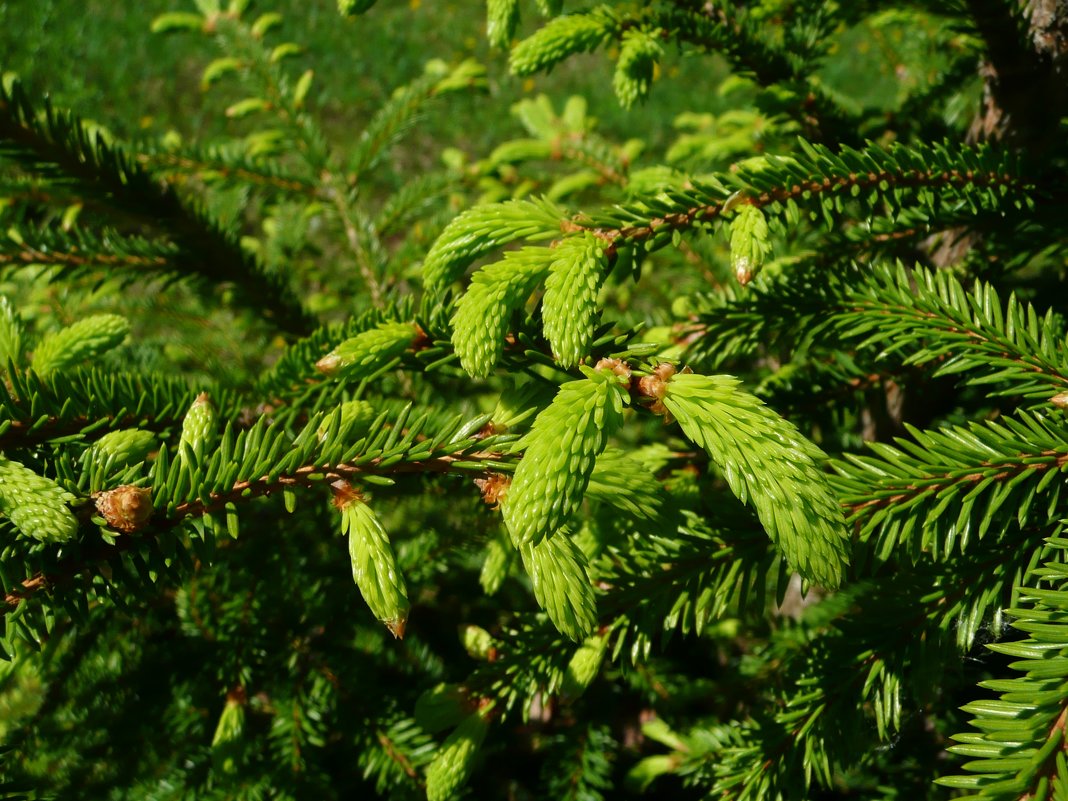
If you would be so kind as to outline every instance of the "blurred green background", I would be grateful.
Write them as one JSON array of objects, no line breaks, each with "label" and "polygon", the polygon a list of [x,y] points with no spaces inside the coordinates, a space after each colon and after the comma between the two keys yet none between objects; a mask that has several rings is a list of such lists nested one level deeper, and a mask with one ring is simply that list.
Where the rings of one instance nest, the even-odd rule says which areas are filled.
[{"label": "blurred green background", "polygon": [[[310,67],[316,71],[311,104],[335,146],[357,136],[364,121],[396,87],[419,75],[426,61],[436,58],[454,62],[473,56],[488,66],[490,95],[451,99],[408,145],[411,153],[426,153],[429,144],[458,146],[477,154],[522,129],[506,113],[515,100],[547,91],[556,99],[583,93],[604,130],[625,138],[638,133],[653,145],[665,143],[675,114],[694,106],[703,110],[714,104],[714,87],[725,70],[673,54],[664,71],[684,80],[663,82],[650,105],[628,111],[620,109],[610,88],[612,64],[599,55],[573,59],[549,75],[523,80],[508,76],[506,54],[491,50],[484,39],[484,2],[477,0],[381,2],[362,18],[341,19],[332,0],[273,0],[253,3],[247,16],[274,9],[284,15],[284,24],[269,35],[272,42],[295,41],[305,52],[287,63],[292,75]],[[149,34],[150,23],[160,12],[194,9],[189,0],[145,0],[136,4],[99,0],[5,0],[0,6],[0,69],[16,72],[35,93],[49,93],[56,105],[69,107],[121,137],[157,136],[173,129],[184,137],[203,142],[224,134],[239,132],[246,123],[227,121],[221,110],[240,95],[227,94],[227,85],[202,92],[199,72],[217,53],[206,36]],[[520,34],[533,30],[541,20],[528,8]]]},{"label": "blurred green background", "polygon": [[[723,98],[715,92],[727,69],[719,58],[691,58],[670,48],[649,103],[627,111],[619,107],[611,90],[613,62],[601,53],[570,59],[549,74],[521,80],[508,75],[506,54],[486,45],[484,0],[383,0],[362,18],[342,19],[333,0],[256,0],[247,15],[277,10],[284,16],[283,26],[270,34],[271,43],[294,41],[305,49],[286,66],[293,76],[311,67],[316,73],[310,105],[332,144],[342,150],[393,89],[419,75],[430,58],[453,62],[472,57],[488,66],[489,94],[459,96],[436,108],[394,157],[398,169],[423,168],[446,146],[457,146],[476,159],[504,140],[521,134],[521,127],[506,112],[520,97],[548,93],[558,108],[569,94],[583,94],[603,136],[618,142],[640,135],[651,162],[672,142],[674,117],[685,111],[719,113],[739,100]],[[241,96],[236,81],[224,81],[206,93],[200,88],[201,69],[220,54],[206,36],[152,34],[148,28],[160,12],[194,10],[193,0],[144,0],[136,3],[64,0],[0,0],[0,69],[18,74],[35,94],[49,94],[57,106],[67,107],[125,139],[157,138],[173,130],[185,139],[202,143],[246,130],[255,123],[227,121],[222,109]],[[938,17],[929,17],[926,34],[918,36],[914,12],[907,27],[891,9],[859,29],[843,30],[819,78],[849,103],[890,110],[909,94],[936,79],[951,50],[964,44],[956,32],[942,30]],[[518,38],[535,30],[543,20],[526,3]]]},{"label": "blurred green background", "polygon": [[[682,111],[721,112],[727,105],[714,89],[727,71],[718,59],[693,59],[671,49],[649,104],[628,111],[620,108],[610,88],[612,63],[601,54],[570,59],[550,74],[521,80],[508,75],[506,54],[489,49],[484,38],[484,0],[396,0],[379,2],[366,16],[340,19],[333,0],[258,0],[247,14],[276,10],[284,15],[284,24],[271,35],[271,42],[294,41],[305,49],[288,67],[295,74],[312,67],[316,75],[311,104],[334,145],[343,147],[392,89],[419,75],[426,60],[437,58],[452,62],[473,56],[487,65],[490,83],[489,95],[458,98],[441,107],[409,143],[406,155],[426,157],[446,146],[458,146],[477,156],[522,129],[505,113],[517,99],[547,91],[557,104],[572,93],[584,95],[605,136],[622,141],[636,135],[646,140],[649,152],[661,152],[671,138],[673,120]],[[221,114],[227,103],[239,98],[233,81],[206,93],[200,88],[200,70],[217,54],[206,36],[149,34],[150,21],[164,11],[194,9],[192,0],[143,0],[137,3],[117,3],[112,0],[1,0],[0,5],[0,70],[17,72],[35,93],[49,93],[57,105],[67,106],[124,138],[161,135],[171,130],[200,142],[244,129]],[[945,62],[948,33],[931,16],[928,36],[917,36],[914,15],[908,28],[898,24],[891,10],[863,30],[844,30],[821,77],[832,88],[860,104],[891,109],[908,93],[932,81]],[[528,3],[519,36],[534,30],[541,20]]]}]

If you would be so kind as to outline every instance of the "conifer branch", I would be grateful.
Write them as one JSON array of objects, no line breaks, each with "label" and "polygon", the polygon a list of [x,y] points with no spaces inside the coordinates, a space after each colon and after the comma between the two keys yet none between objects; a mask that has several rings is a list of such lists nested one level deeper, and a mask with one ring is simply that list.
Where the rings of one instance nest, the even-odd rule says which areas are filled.
[{"label": "conifer branch", "polygon": [[[483,85],[479,68],[432,63],[411,84],[329,112],[330,130],[353,131],[332,144],[314,113],[313,69],[289,73],[299,44],[273,40],[282,16],[240,0],[185,0],[152,28],[208,35],[220,50],[202,72],[202,87],[229,82],[226,114],[246,135],[209,145],[113,144],[103,129],[28,102],[17,82],[0,88],[0,268],[13,301],[0,297],[0,638],[0,732],[16,744],[0,775],[36,779],[43,794],[218,799],[231,794],[426,796],[439,801],[464,793],[600,801],[603,796],[677,790],[746,801],[856,792],[920,797],[947,765],[941,733],[977,669],[977,646],[1012,654],[1022,678],[987,680],[982,691],[1002,694],[964,707],[977,723],[951,750],[972,761],[941,782],[987,800],[1068,796],[1065,697],[1068,603],[1063,477],[1068,474],[1068,330],[1064,317],[1065,166],[1058,123],[1068,105],[1068,19],[1063,0],[954,0],[929,4],[674,0],[576,7],[536,0],[545,20],[520,27],[521,0],[486,0],[487,34],[496,48],[527,32],[509,56],[517,75],[548,71],[579,53],[604,51],[615,67],[604,88],[629,108],[677,76],[672,51],[728,62],[716,96],[676,117],[677,142],[591,117],[582,98],[521,100],[511,111],[525,132],[481,154],[443,153],[445,167],[414,176],[389,171],[435,159],[403,151],[405,132],[448,92]],[[232,316],[178,287],[197,311],[176,315],[146,291],[185,278],[234,282],[238,302],[303,335],[284,347],[247,314]],[[374,44],[381,5],[349,25],[352,45]],[[977,58],[988,96],[969,135]],[[369,12],[374,0],[340,0],[342,16]],[[199,668],[161,682],[175,655]],[[350,780],[331,771],[339,753],[357,767]],[[966,247],[954,271],[927,269]],[[1030,637],[1006,636],[1004,616]],[[557,205],[579,196],[585,213]]]},{"label": "conifer branch", "polygon": [[7,238],[0,240],[0,268],[6,265],[18,266],[39,265],[60,267],[63,275],[73,277],[96,268],[119,268],[118,276],[127,281],[142,280],[145,273],[157,272],[165,276],[179,271],[178,249],[170,243],[123,236],[114,231],[104,231],[99,234],[77,230],[65,231],[46,228],[24,228],[19,231],[19,239]]},{"label": "conifer branch", "polygon": [[[421,459],[398,461],[395,452],[358,463],[316,464],[304,465],[290,471],[235,482],[224,490],[211,492],[171,506],[163,516],[152,518],[150,527],[138,531],[138,536],[121,537],[112,542],[91,546],[82,557],[64,559],[51,571],[38,573],[6,591],[4,615],[41,590],[63,585],[93,570],[116,554],[132,549],[138,549],[156,533],[179,526],[186,520],[224,511],[227,506],[296,487],[305,488],[328,485],[339,480],[358,480],[363,476],[431,475],[453,473],[484,477],[491,471],[510,470],[510,458],[502,452],[471,450],[481,442],[451,445],[447,450],[453,452]],[[424,452],[432,452],[433,441],[426,441],[418,449]],[[158,506],[162,488],[150,488]],[[203,486],[205,479],[192,481],[192,487]],[[404,440],[414,439],[410,431],[405,434]]]},{"label": "conifer branch", "polygon": [[[979,699],[961,708],[974,716],[971,724],[980,731],[954,735],[957,744],[947,750],[970,760],[961,766],[968,774],[939,777],[937,783],[947,787],[972,790],[976,799],[1055,797],[1064,791],[1066,721],[1068,713],[1063,696],[1064,657],[1060,656],[1063,643],[1062,623],[1065,605],[1064,564],[1056,558],[1033,572],[1029,585],[1020,588],[1021,603],[1005,612],[1016,619],[1010,625],[1029,635],[1025,640],[989,644],[991,650],[1017,658],[1010,666],[1022,675],[1011,679],[982,681],[979,686],[1002,694],[998,699]],[[1049,544],[1062,552],[1068,541],[1052,537]],[[1039,585],[1047,582],[1054,587],[1046,589]]]},{"label": "conifer branch", "polygon": [[780,85],[793,95],[785,104],[789,114],[801,123],[808,138],[814,141],[832,142],[858,145],[863,144],[856,135],[857,119],[848,113],[816,82],[807,77],[814,58],[808,54],[794,52],[780,45],[772,45],[761,32],[767,25],[749,21],[743,10],[725,3],[706,3],[697,8],[670,8],[655,12],[650,17],[650,22],[664,31],[666,36],[722,54],[739,74],[750,75],[763,87]]},{"label": "conifer branch", "polygon": [[39,117],[18,82],[0,92],[0,149],[42,175],[74,182],[81,191],[118,209],[125,215],[139,219],[148,228],[160,229],[173,239],[179,251],[178,260],[184,270],[207,280],[234,282],[236,294],[283,329],[296,334],[311,327],[311,320],[282,277],[265,271],[254,258],[245,253],[233,237],[218,226],[205,212],[186,207],[172,190],[160,186],[118,146],[89,133],[75,115],[56,112],[47,102],[44,106],[43,117]]},{"label": "conifer branch", "polygon": [[175,511],[160,523],[167,526],[180,524],[185,518],[196,517],[224,510],[227,504],[268,495],[293,487],[307,488],[328,485],[339,480],[359,480],[362,476],[427,475],[454,473],[478,477],[488,475],[490,471],[503,469],[509,464],[505,454],[477,451],[457,456],[448,455],[416,461],[403,462],[387,466],[380,466],[382,459],[376,459],[366,464],[305,465],[285,475],[237,482],[225,492],[213,493],[207,498],[177,504]]},{"label": "conifer branch", "polygon": [[[645,209],[623,207],[603,214],[597,233],[613,247],[652,241],[653,247],[666,245],[672,232],[694,228],[717,219],[739,204],[774,210],[814,199],[828,216],[844,196],[866,196],[871,204],[877,199],[898,205],[902,190],[918,192],[915,199],[927,205],[924,189],[960,192],[960,199],[975,207],[978,203],[1000,205],[999,195],[1006,192],[1021,195],[1020,202],[1027,203],[1028,183],[1017,175],[1014,167],[990,151],[980,150],[954,154],[942,147],[912,149],[897,145],[886,152],[876,147],[857,152],[846,148],[838,156],[820,145],[811,146],[806,157],[777,162],[771,158],[766,169],[752,172],[742,170],[720,183],[692,183],[692,187],[662,203],[663,212],[651,217]],[[740,186],[741,198],[728,205],[729,184]],[[936,214],[946,201],[939,198]]]},{"label": "conifer branch", "polygon": [[[132,427],[161,431],[180,421],[183,413],[197,393],[184,380],[163,376],[148,376],[99,370],[69,370],[42,377],[32,373],[12,372],[8,374],[10,385],[0,385],[0,448],[32,447],[51,440],[90,435],[96,432]],[[236,410],[237,402],[232,393],[215,390],[215,396],[225,411]]]},{"label": "conifer branch", "polygon": [[989,532],[998,540],[1004,531],[1035,521],[1041,525],[1056,517],[1060,490],[1056,477],[1068,464],[1068,441],[1061,429],[1059,417],[1047,418],[1023,411],[997,421],[925,432],[910,428],[914,443],[899,439],[897,448],[876,442],[871,444],[875,457],[849,455],[835,466],[840,476],[835,482],[844,505],[863,538],[872,540],[873,552],[885,559],[902,546],[914,561],[923,553],[935,558],[945,558],[956,548],[972,547]]},{"label": "conifer branch", "polygon": [[184,148],[179,151],[144,151],[137,153],[136,160],[149,171],[171,179],[177,175],[208,175],[213,179],[217,177],[227,181],[255,185],[292,194],[314,197],[318,188],[312,181],[294,175],[282,173],[263,159],[253,160],[219,150],[198,151],[192,148]]},{"label": "conifer branch", "polygon": [[924,365],[936,361],[934,376],[960,374],[967,383],[983,385],[1008,384],[994,393],[1046,400],[1060,392],[1068,391],[1068,362],[1064,358],[1065,333],[1050,310],[1041,318],[1031,304],[1020,304],[1013,295],[1003,305],[992,286],[979,282],[967,293],[955,277],[944,271],[917,270],[909,272],[899,266],[897,270],[881,269],[853,292],[845,304],[850,307],[837,316],[838,329],[852,337],[865,337],[860,347],[882,346],[881,356],[904,352],[906,364]]},{"label": "conifer branch", "polygon": [[[900,737],[909,705],[922,704],[929,690],[926,683],[914,680],[917,669],[939,674],[942,662],[951,652],[970,648],[988,610],[1007,603],[1014,585],[1048,551],[1040,542],[1035,549],[1021,549],[1010,543],[985,557],[954,562],[960,581],[949,586],[939,583],[937,571],[921,568],[907,582],[889,581],[860,584],[825,602],[827,609],[815,612],[804,643],[797,643],[798,633],[784,627],[768,645],[780,671],[788,674],[794,690],[779,697],[764,711],[755,711],[750,720],[694,729],[694,737],[656,738],[674,748],[672,772],[685,775],[702,766],[711,770],[710,783],[727,797],[762,798],[784,792],[785,788],[832,786],[834,763],[868,760],[877,744]],[[878,619],[864,612],[879,609]]]}]

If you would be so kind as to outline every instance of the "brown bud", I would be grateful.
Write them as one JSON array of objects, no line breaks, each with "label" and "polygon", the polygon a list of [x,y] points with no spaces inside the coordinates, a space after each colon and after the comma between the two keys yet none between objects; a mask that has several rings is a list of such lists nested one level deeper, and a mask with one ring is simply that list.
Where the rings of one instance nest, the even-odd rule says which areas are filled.
[{"label": "brown bud", "polygon": [[755,274],[755,272],[750,261],[747,257],[740,257],[734,261],[734,269],[736,279],[741,286],[746,286],[751,282]]},{"label": "brown bud", "polygon": [[125,485],[108,491],[102,492],[96,497],[96,507],[110,528],[129,534],[144,528],[151,517],[153,512],[150,489]]},{"label": "brown bud", "polygon": [[660,363],[649,375],[642,377],[639,381],[638,393],[650,402],[650,407],[654,412],[663,413],[662,399],[667,389],[667,384],[676,371],[674,365],[667,363]]},{"label": "brown bud", "polygon": [[424,350],[432,346],[432,341],[430,335],[417,323],[413,323],[416,334],[411,346],[412,349],[416,351]]},{"label": "brown bud", "polygon": [[[670,423],[673,419],[667,411],[662,399],[666,393],[669,381],[676,372],[675,366],[666,362],[657,365],[649,375],[643,377],[639,380],[637,394],[639,398],[651,412],[665,417],[666,422]],[[684,368],[683,372],[689,372],[688,368]]]},{"label": "brown bud", "polygon": [[1062,392],[1050,398],[1050,402],[1055,406],[1063,409],[1068,407],[1068,392]]},{"label": "brown bud", "polygon": [[330,377],[338,371],[342,363],[341,358],[334,353],[330,353],[318,360],[315,365],[316,369]]},{"label": "brown bud", "polygon": [[364,502],[365,498],[361,492],[347,481],[341,479],[331,483],[331,487],[333,495],[332,500],[333,505],[339,510],[343,510],[354,502]]},{"label": "brown bud", "polygon": [[595,366],[595,370],[600,370],[609,369],[617,375],[625,379],[628,387],[632,375],[630,367],[624,362],[618,359],[606,358],[601,358]]},{"label": "brown bud", "polygon": [[484,479],[475,479],[474,483],[481,489],[483,501],[497,511],[500,507],[500,503],[506,495],[512,479],[504,474],[493,473]]}]

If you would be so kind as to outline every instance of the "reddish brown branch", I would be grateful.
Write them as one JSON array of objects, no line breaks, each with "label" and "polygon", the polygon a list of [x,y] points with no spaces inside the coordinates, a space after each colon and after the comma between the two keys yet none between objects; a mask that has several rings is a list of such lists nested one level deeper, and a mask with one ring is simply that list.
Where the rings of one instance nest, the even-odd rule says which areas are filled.
[{"label": "reddish brown branch", "polygon": [[177,154],[141,154],[136,159],[148,169],[157,170],[168,167],[193,173],[204,171],[209,171],[226,177],[262,185],[309,196],[315,196],[318,188],[310,183],[294,178],[290,178],[257,172],[249,169],[220,163],[210,163]]},{"label": "reddish brown branch", "polygon": [[[206,500],[199,499],[179,505],[171,516],[153,523],[152,528],[159,531],[173,528],[186,519],[223,510],[228,503],[269,495],[273,492],[296,486],[309,487],[342,479],[357,479],[361,475],[389,475],[431,473],[472,472],[480,476],[487,476],[490,470],[456,467],[458,461],[500,461],[503,454],[478,452],[461,456],[441,456],[418,461],[397,463],[381,468],[376,460],[364,465],[304,466],[289,474],[271,479],[265,476],[258,479],[236,482],[227,492],[213,494]],[[145,530],[136,537],[120,536],[111,544],[102,541],[79,556],[62,560],[53,572],[40,572],[24,580],[6,593],[1,614],[7,614],[24,601],[42,590],[67,583],[89,572],[97,565],[136,546],[142,539],[153,536],[151,530]]]},{"label": "reddish brown branch", "polygon": [[[793,184],[741,199],[733,208],[741,204],[752,205],[759,208],[802,198],[806,194],[819,195],[827,192],[851,190],[855,187],[863,191],[878,187],[884,183],[891,187],[914,188],[932,186],[1004,186],[1018,188],[1022,183],[1017,177],[992,171],[984,172],[952,170],[942,171],[908,169],[898,173],[886,171],[860,173],[854,172],[847,176],[818,178]],[[690,208],[684,211],[657,217],[642,225],[628,226],[617,229],[602,229],[592,232],[608,243],[610,250],[632,241],[648,239],[658,234],[690,228],[697,223],[710,221],[722,215],[726,209],[727,201]]]},{"label": "reddish brown branch", "polygon": [[992,475],[987,472],[971,472],[964,475],[956,476],[946,473],[932,475],[906,483],[881,485],[873,488],[880,491],[892,492],[892,495],[856,503],[843,503],[844,510],[853,518],[865,513],[898,503],[917,493],[925,493],[937,490],[941,492],[950,487],[965,484],[976,484],[989,478],[1004,480],[1029,470],[1040,471],[1063,468],[1068,462],[1068,453],[1047,450],[1034,454],[1020,454],[1020,459],[1046,458],[1046,462],[981,462],[976,467],[976,471],[988,471],[992,469],[998,471]]},{"label": "reddish brown branch", "polygon": [[390,738],[382,730],[377,730],[376,734],[378,741],[385,751],[388,757],[394,761],[404,772],[411,779],[422,785],[419,774],[408,758],[401,752],[396,747]]},{"label": "reddish brown branch", "polygon": [[0,264],[33,264],[83,266],[95,265],[137,267],[161,267],[169,264],[165,257],[90,253],[80,253],[75,250],[63,251],[43,251],[24,244],[19,251],[12,253],[0,253]]}]

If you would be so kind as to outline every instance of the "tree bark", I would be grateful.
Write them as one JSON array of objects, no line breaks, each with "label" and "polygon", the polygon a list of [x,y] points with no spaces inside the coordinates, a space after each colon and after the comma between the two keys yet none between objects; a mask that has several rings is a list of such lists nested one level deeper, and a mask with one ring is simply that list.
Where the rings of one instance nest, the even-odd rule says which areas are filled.
[{"label": "tree bark", "polygon": [[1059,121],[1068,111],[1068,0],[1030,0],[1021,17],[1016,3],[1005,0],[968,0],[968,6],[976,26],[986,45],[986,57],[979,69],[984,81],[983,104],[972,125],[969,135],[971,141],[991,140],[1026,149],[1029,154],[1039,156],[1050,148],[1057,140]]}]

